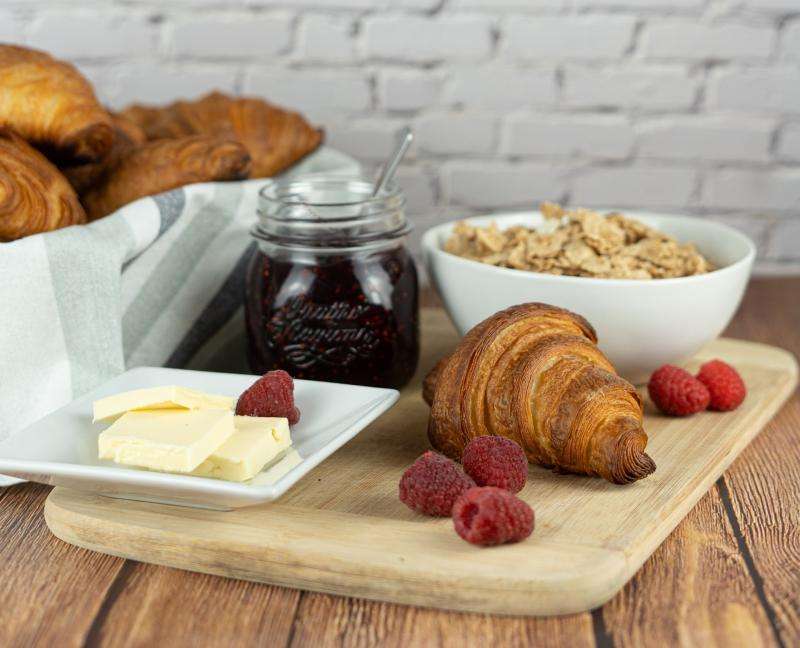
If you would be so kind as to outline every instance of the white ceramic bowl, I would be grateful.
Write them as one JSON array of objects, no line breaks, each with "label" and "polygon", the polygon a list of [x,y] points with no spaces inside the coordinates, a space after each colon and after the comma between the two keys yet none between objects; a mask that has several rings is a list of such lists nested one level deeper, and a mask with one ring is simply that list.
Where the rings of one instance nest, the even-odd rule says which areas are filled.
[{"label": "white ceramic bowl", "polygon": [[[442,249],[455,221],[431,228],[423,235],[422,244],[428,270],[451,318],[462,335],[479,322],[501,309],[524,302],[543,302],[566,308],[587,318],[597,331],[600,346],[623,376],[635,383],[645,382],[653,370],[665,363],[679,363],[689,358],[724,330],[738,307],[746,287],[755,256],[755,246],[749,238],[730,227],[702,218],[626,211],[627,215],[675,237],[682,242],[691,241],[718,269],[707,274],[681,278],[652,280],[604,279],[561,276],[496,267],[451,255]],[[542,222],[540,213],[523,212],[499,214],[467,219],[478,226],[495,221],[501,229],[518,224],[535,226]]]}]

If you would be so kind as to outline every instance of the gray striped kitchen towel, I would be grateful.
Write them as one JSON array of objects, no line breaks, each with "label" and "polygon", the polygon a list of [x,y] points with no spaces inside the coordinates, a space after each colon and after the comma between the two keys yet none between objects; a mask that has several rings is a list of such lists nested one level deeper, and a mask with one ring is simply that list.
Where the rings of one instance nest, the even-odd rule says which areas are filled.
[{"label": "gray striped kitchen towel", "polygon": [[[242,182],[196,184],[137,201],[96,222],[29,237],[0,246],[0,441],[118,373],[133,366],[164,366],[245,371],[241,303],[243,277],[248,257],[255,248],[248,231],[255,221],[257,193],[264,180]],[[291,174],[323,172],[358,174],[360,166],[348,156],[324,147],[293,168]]]}]

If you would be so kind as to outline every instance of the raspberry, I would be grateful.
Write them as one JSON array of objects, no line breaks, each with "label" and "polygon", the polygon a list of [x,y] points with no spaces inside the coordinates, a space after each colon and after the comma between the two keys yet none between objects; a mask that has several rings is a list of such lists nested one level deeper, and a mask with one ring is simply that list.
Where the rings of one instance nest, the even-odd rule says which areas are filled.
[{"label": "raspberry", "polygon": [[487,486],[470,488],[458,499],[453,507],[452,515],[456,532],[465,540],[473,544],[484,545],[494,545],[523,540],[532,533],[534,526],[534,513],[529,505],[510,492],[496,487]]},{"label": "raspberry", "polygon": [[739,373],[731,366],[719,359],[715,359],[702,365],[696,378],[706,386],[710,394],[709,409],[720,411],[728,411],[736,409],[742,402],[746,395],[746,387]]},{"label": "raspberry", "polygon": [[472,477],[478,486],[493,486],[505,489],[514,493],[519,492],[525,484],[528,471],[528,460],[522,448],[514,441],[503,436],[487,436],[474,437],[466,446],[462,458],[462,462],[465,472]]},{"label": "raspberry", "polygon": [[432,451],[427,451],[414,462],[404,473],[399,483],[399,499],[413,510],[432,516],[449,516],[454,503],[463,492],[475,485],[473,480],[465,474],[457,464],[444,456]]},{"label": "raspberry", "polygon": [[274,370],[266,373],[240,395],[236,407],[236,415],[260,417],[285,417],[291,425],[295,424],[299,421],[300,413],[294,403],[294,385],[291,376],[283,370]]},{"label": "raspberry", "polygon": [[653,373],[648,384],[648,390],[650,397],[654,403],[663,413],[674,416],[686,416],[704,410],[708,405],[710,398],[708,390],[702,383],[685,370],[672,365],[664,365]]}]

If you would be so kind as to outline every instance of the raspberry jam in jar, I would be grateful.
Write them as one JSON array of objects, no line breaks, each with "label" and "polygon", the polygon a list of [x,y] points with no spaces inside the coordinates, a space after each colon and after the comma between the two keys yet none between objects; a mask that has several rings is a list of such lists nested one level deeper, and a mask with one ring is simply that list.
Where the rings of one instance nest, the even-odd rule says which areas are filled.
[{"label": "raspberry jam in jar", "polygon": [[259,223],[252,232],[259,245],[247,272],[245,298],[249,364],[257,375],[280,367],[296,378],[396,388],[408,383],[416,368],[419,354],[418,281],[414,263],[404,244],[410,229],[404,213],[405,200],[397,185],[391,185],[377,197],[372,197],[373,183],[364,179],[311,175],[269,182],[259,193]]}]

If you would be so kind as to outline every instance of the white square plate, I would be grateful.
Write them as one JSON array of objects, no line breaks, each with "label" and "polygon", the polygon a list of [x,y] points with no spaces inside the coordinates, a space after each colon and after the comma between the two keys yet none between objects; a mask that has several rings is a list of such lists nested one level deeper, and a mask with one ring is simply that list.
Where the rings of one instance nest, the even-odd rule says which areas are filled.
[{"label": "white square plate", "polygon": [[248,482],[240,483],[128,468],[98,458],[97,437],[109,423],[92,423],[92,402],[99,398],[134,389],[174,384],[209,392],[236,397],[253,383],[257,376],[143,367],[127,371],[59,410],[47,416],[0,444],[0,473],[37,482],[94,492],[114,497],[206,508],[227,509],[257,504],[277,499],[308,472],[352,438],[395,403],[399,395],[397,390],[300,380],[295,380],[295,401],[302,414],[299,423],[291,428],[292,447],[288,453]]}]

